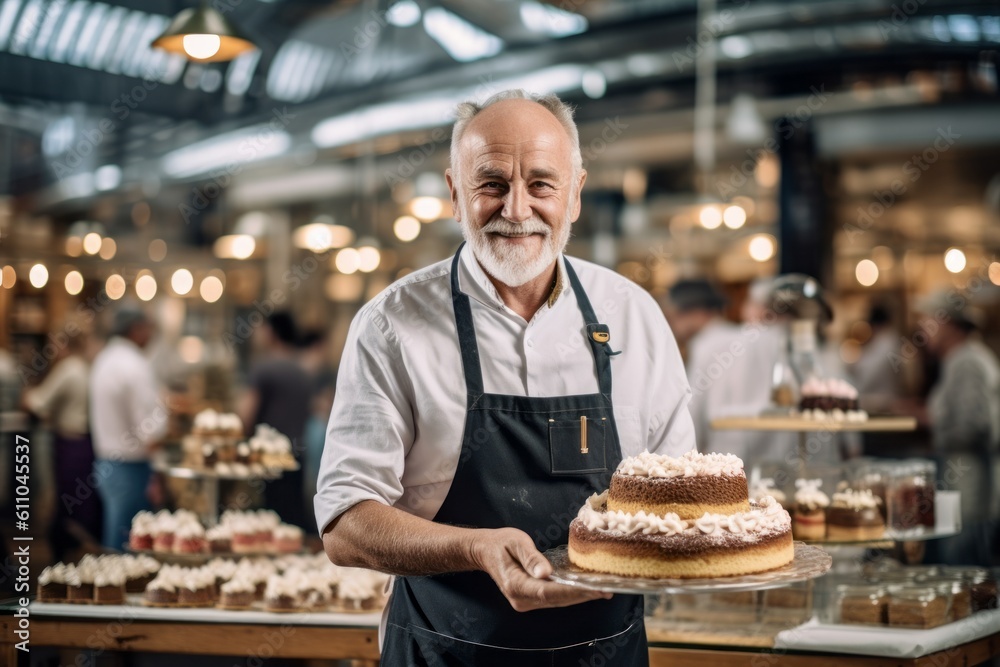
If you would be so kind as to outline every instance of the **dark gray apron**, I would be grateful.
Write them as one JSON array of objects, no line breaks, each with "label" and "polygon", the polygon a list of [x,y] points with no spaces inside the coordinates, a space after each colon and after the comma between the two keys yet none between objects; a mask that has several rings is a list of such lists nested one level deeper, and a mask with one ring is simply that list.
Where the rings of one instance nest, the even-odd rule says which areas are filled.
[{"label": "dark gray apron", "polygon": [[[452,263],[451,288],[467,391],[467,418],[458,466],[449,493],[433,521],[447,524],[481,528],[514,527],[525,531],[542,551],[568,542],[568,525],[589,495],[607,489],[611,474],[622,458],[612,407],[610,355],[606,325],[598,323],[590,302],[568,260],[565,268],[586,325],[585,330],[565,332],[569,336],[587,336],[595,361],[600,393],[557,397],[527,397],[485,393],[469,297],[460,292],[458,283],[460,248]],[[526,667],[568,665],[643,666],[649,664],[641,596],[620,595],[564,608],[516,612],[487,573],[476,571],[421,577],[398,577],[394,584],[381,660],[384,666],[503,666]],[[585,446],[581,431],[586,428]]]}]

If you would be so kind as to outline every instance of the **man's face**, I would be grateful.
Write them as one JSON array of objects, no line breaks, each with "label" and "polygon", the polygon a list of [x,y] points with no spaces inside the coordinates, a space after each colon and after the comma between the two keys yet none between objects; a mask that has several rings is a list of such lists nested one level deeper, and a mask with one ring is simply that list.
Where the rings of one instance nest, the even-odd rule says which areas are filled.
[{"label": "man's face", "polygon": [[492,277],[509,286],[517,287],[535,278],[552,265],[568,240],[571,225],[580,214],[580,191],[587,175],[584,170],[574,173],[571,142],[565,130],[550,112],[536,102],[515,99],[497,103],[484,110],[469,123],[459,145],[457,173],[446,172],[456,217],[477,259]]}]

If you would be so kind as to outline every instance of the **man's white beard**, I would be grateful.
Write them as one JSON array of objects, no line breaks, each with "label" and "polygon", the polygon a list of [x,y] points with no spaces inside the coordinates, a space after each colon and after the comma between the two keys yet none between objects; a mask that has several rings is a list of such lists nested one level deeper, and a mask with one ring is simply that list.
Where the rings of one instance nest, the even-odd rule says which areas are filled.
[{"label": "man's white beard", "polygon": [[[460,226],[465,239],[471,247],[475,257],[490,276],[509,287],[520,287],[538,276],[554,262],[567,245],[571,229],[569,210],[558,235],[554,237],[552,228],[536,217],[522,223],[515,223],[498,216],[480,228],[474,230],[463,210],[463,218],[466,222]],[[541,248],[536,249],[525,244],[513,244],[491,237],[493,233],[524,234],[537,233],[543,235]]]}]

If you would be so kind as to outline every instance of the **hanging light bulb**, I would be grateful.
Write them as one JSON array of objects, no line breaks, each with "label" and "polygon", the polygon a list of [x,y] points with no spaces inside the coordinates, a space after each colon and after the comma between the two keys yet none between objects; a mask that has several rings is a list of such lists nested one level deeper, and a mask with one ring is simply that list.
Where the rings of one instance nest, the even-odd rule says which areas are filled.
[{"label": "hanging light bulb", "polygon": [[163,33],[152,42],[151,46],[173,53],[183,55],[189,59],[198,62],[222,62],[229,61],[246,52],[256,48],[221,12],[204,5],[196,9],[192,8],[183,10],[176,15]]}]

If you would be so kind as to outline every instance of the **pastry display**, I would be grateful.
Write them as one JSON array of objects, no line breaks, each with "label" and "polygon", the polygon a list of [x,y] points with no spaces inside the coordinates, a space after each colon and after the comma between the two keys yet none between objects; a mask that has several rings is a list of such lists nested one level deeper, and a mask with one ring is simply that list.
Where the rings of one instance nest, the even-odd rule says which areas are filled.
[{"label": "pastry display", "polygon": [[793,531],[795,539],[810,540],[823,540],[826,535],[826,509],[830,503],[829,497],[821,491],[822,481],[818,479],[797,479],[796,484],[796,492],[794,496],[793,524]]},{"label": "pastry display", "polygon": [[828,540],[873,540],[882,538],[885,533],[885,526],[879,500],[870,490],[860,490],[846,489],[834,494],[826,513],[826,534]]},{"label": "pastry display", "polygon": [[[742,461],[732,455],[689,453],[677,458],[644,454],[624,459],[613,476],[610,490],[590,497],[569,527],[569,560],[581,569],[630,576],[661,578],[724,577],[764,571],[784,566],[794,558],[790,516],[770,495],[750,504]],[[644,501],[655,510],[640,507]],[[725,513],[707,510],[734,509]],[[669,507],[676,511],[660,512]],[[717,486],[720,493],[710,492]],[[628,507],[631,511],[613,508]]]},{"label": "pastry display", "polygon": [[844,380],[836,379],[824,379],[811,378],[802,385],[800,392],[799,412],[803,418],[819,421],[828,421],[865,422],[868,418],[867,413],[858,407],[858,393],[856,389]]}]

